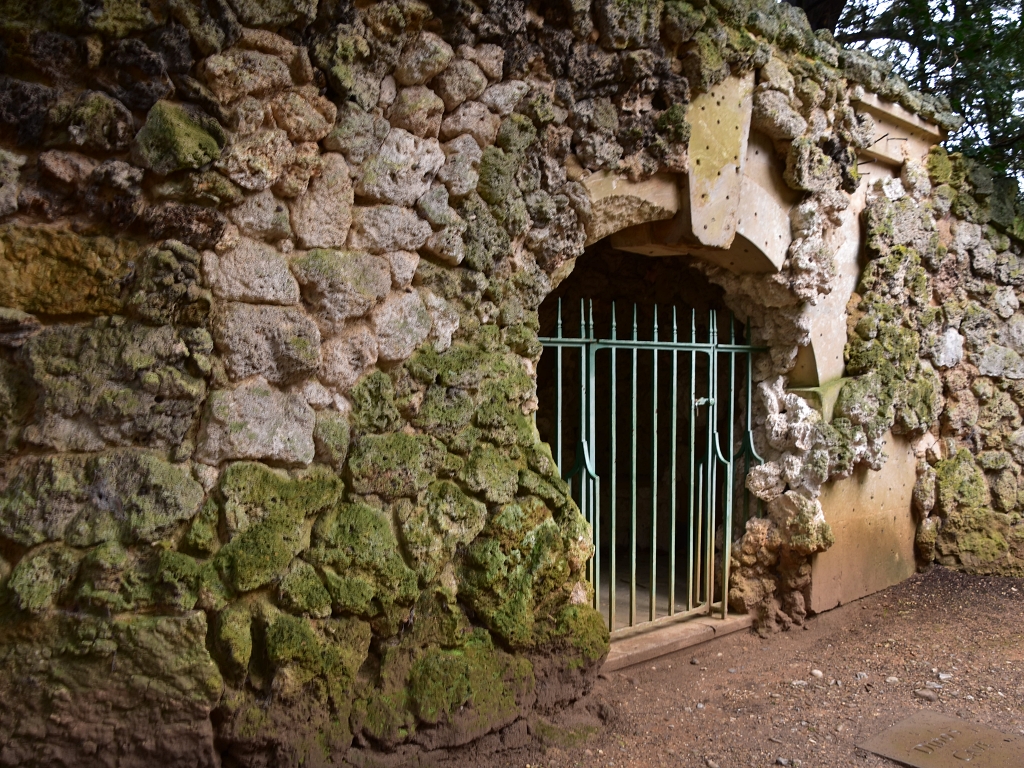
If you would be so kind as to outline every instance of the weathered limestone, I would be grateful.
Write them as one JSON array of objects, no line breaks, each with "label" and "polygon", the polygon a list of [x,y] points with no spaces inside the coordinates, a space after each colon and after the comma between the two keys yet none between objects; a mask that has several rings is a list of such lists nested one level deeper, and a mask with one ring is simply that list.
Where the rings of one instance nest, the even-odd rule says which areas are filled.
[{"label": "weathered limestone", "polygon": [[353,220],[348,242],[349,248],[365,250],[374,253],[384,253],[401,250],[411,251],[419,249],[427,240],[431,233],[430,225],[418,217],[410,209],[389,205],[381,205],[369,207],[354,207],[353,212]]},{"label": "weathered limestone", "polygon": [[298,304],[300,299],[298,284],[290,272],[287,260],[275,249],[248,238],[241,238],[236,246],[220,256],[212,252],[206,252],[203,257],[203,273],[215,296],[224,300],[256,303],[290,305]]},{"label": "weathered limestone", "polygon": [[279,178],[286,168],[296,160],[296,152],[284,131],[277,129],[263,129],[232,144],[216,164],[233,182],[244,188],[253,191],[261,191],[273,185]]},{"label": "weathered limestone", "polygon": [[427,191],[433,178],[446,159],[436,139],[422,139],[400,128],[393,128],[384,141],[378,153],[363,163],[355,185],[355,194],[377,202],[402,206],[410,206]]},{"label": "weathered limestone", "polygon": [[324,383],[342,392],[349,390],[365,372],[371,369],[378,359],[378,339],[365,325],[357,325],[347,329],[342,335],[330,337],[323,346],[323,363],[320,376]]},{"label": "weathered limestone", "polygon": [[285,202],[277,198],[270,189],[266,189],[255,194],[245,197],[240,204],[230,209],[228,215],[243,233],[251,237],[262,239],[268,242],[275,243],[292,236],[292,229],[289,219],[289,211]]},{"label": "weathered limestone", "polygon": [[[648,222],[668,219],[675,215],[680,206],[680,195],[675,178],[667,174],[651,178],[642,182],[631,182],[614,174],[602,172],[587,177],[584,181],[592,206],[591,223],[588,230],[587,243],[593,243],[622,230]],[[619,240],[620,247],[629,243],[625,240]]]},{"label": "weathered limestone", "polygon": [[433,319],[416,291],[393,293],[371,313],[370,319],[373,330],[378,340],[378,352],[380,359],[387,361],[403,360],[411,355],[426,339],[430,332]]},{"label": "weathered limestone", "polygon": [[328,153],[321,158],[322,166],[319,177],[313,180],[307,193],[301,196],[290,205],[291,223],[299,243],[304,248],[337,248],[345,246],[352,220],[353,190],[347,163],[340,154]]},{"label": "weathered limestone", "polygon": [[213,391],[207,401],[196,459],[214,465],[226,460],[263,460],[277,462],[287,465],[308,465],[316,454],[313,439],[315,413],[299,395],[281,393],[272,389],[264,379],[258,377],[232,390]]},{"label": "weathered limestone", "polygon": [[222,306],[215,317],[213,334],[216,347],[223,357],[226,369],[232,379],[239,381],[258,374],[273,383],[285,383],[316,373],[320,364],[320,332],[315,322],[296,308],[231,302]]},{"label": "weathered limestone", "polygon": [[292,261],[292,268],[303,288],[307,302],[314,308],[319,323],[327,330],[339,330],[347,319],[364,316],[378,300],[387,295],[391,284],[390,267],[385,259],[358,251],[341,251],[318,249]]}]

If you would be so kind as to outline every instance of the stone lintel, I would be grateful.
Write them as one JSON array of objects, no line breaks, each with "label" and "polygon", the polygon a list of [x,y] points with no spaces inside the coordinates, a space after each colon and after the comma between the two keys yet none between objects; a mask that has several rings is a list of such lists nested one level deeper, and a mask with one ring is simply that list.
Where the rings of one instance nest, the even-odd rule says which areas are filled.
[{"label": "stone lintel", "polygon": [[730,216],[735,228],[728,247],[711,247],[698,236],[699,223],[692,218],[702,213],[692,208],[693,187],[697,166],[693,165],[694,173],[679,176],[679,185],[683,189],[681,210],[672,220],[641,224],[612,234],[612,245],[617,249],[649,256],[690,255],[715,264],[735,273],[775,273],[781,269],[792,239],[789,215],[793,205],[800,199],[800,194],[788,188],[783,178],[781,164],[775,154],[770,139],[754,131],[747,142],[746,159],[741,172],[731,174],[737,181],[735,191],[730,193],[732,209],[723,214]]}]

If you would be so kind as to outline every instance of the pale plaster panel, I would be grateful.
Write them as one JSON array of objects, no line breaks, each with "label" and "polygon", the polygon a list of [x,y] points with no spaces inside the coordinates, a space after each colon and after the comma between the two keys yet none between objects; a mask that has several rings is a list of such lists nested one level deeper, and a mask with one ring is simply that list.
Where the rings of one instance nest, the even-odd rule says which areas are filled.
[{"label": "pale plaster panel", "polygon": [[886,437],[886,451],[889,458],[877,473],[861,465],[851,477],[827,483],[822,489],[820,501],[825,517],[835,536],[835,543],[828,551],[813,556],[809,610],[820,612],[874,593],[909,578],[916,570],[914,542],[916,527],[912,510],[912,493],[916,480],[916,462],[914,446],[907,440],[889,433]]}]

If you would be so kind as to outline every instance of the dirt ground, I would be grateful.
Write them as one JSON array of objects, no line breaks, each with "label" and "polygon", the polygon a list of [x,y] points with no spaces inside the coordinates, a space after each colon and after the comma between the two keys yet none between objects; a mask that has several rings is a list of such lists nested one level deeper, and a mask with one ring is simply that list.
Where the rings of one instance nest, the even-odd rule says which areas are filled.
[{"label": "dirt ground", "polygon": [[[854,745],[923,708],[993,727],[1006,733],[1024,733],[1024,579],[979,578],[936,567],[895,587],[810,619],[806,626],[763,639],[751,632],[742,632],[643,664],[601,676],[591,696],[552,722],[537,721],[490,740],[438,762],[444,768],[491,766],[495,768],[556,768],[580,766],[729,768],[786,765],[814,768],[892,766],[897,764],[859,749]],[[491,752],[501,741],[521,745]]]}]

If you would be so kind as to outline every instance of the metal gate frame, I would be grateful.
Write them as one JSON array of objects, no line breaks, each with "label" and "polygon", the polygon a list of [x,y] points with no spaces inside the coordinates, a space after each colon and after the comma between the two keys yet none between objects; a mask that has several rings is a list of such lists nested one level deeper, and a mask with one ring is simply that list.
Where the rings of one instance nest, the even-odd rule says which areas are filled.
[{"label": "metal gate frame", "polygon": [[[602,590],[600,478],[595,467],[597,433],[596,416],[597,353],[610,350],[612,404],[617,394],[617,356],[626,353],[631,361],[632,410],[630,537],[630,613],[628,626],[619,632],[638,626],[636,593],[637,537],[637,362],[639,354],[648,350],[654,355],[652,390],[652,465],[650,610],[645,624],[719,612],[722,619],[728,617],[729,544],[723,543],[720,596],[714,595],[715,543],[714,527],[718,512],[718,482],[723,481],[723,529],[731,542],[734,503],[733,492],[737,463],[742,461],[744,479],[754,463],[764,463],[755,448],[749,422],[752,390],[752,356],[767,349],[736,343],[735,320],[730,313],[728,343],[719,342],[717,311],[709,311],[709,339],[697,341],[696,311],[691,311],[690,339],[680,342],[676,306],[672,307],[671,341],[659,340],[657,304],[653,309],[654,320],[651,341],[638,338],[637,307],[634,303],[632,329],[629,338],[619,338],[615,305],[612,301],[610,339],[598,338],[595,332],[592,300],[580,302],[579,337],[566,337],[563,331],[561,298],[558,300],[555,336],[539,338],[545,349],[556,350],[556,391],[557,407],[554,454],[557,465],[562,468],[563,400],[563,355],[570,350],[578,351],[580,363],[580,439],[576,447],[574,465],[563,475],[571,488],[573,498],[592,527],[595,551],[587,566],[587,577],[594,590],[593,606],[600,611]],[[658,417],[658,352],[671,352],[671,447],[669,588],[667,616],[657,617]],[[690,489],[688,502],[689,550],[685,609],[676,611],[677,466],[679,404],[678,355],[690,354],[689,400],[690,418]],[[739,452],[728,456],[723,450],[718,418],[720,405],[718,398],[721,355],[727,359],[730,396],[735,392],[737,357],[746,358],[746,423]],[[617,414],[614,405],[611,410],[610,472],[610,531],[617,532]],[[609,548],[608,629],[616,633],[616,551],[614,540]],[[696,427],[694,416],[701,407],[708,407],[705,460],[695,464]],[[729,396],[726,447],[735,445],[736,399]],[[697,393],[697,355],[706,355],[708,367],[706,392]],[[750,496],[743,491],[743,520],[750,517]]]}]

